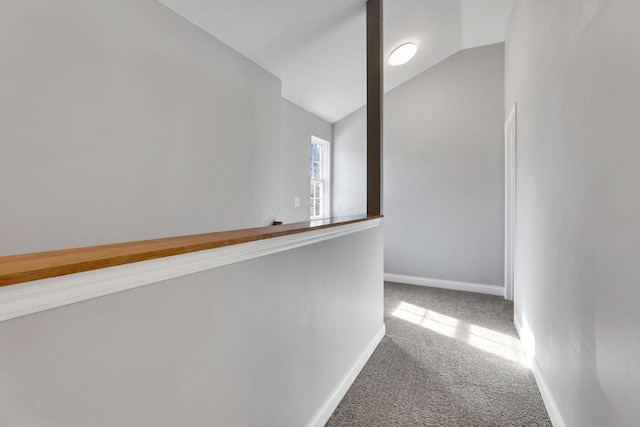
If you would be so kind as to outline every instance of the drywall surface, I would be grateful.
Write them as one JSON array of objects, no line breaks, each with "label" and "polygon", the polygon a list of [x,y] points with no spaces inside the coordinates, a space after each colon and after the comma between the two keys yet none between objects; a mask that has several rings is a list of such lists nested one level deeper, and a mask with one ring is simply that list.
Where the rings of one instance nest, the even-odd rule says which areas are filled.
[{"label": "drywall surface", "polygon": [[282,196],[281,182],[308,182],[308,173],[285,175],[292,170],[280,161],[308,162],[307,156],[282,158],[281,149],[289,143],[283,136],[284,110],[280,80],[154,0],[62,0],[54,2],[38,0],[27,2],[2,1],[0,21],[0,179],[4,186],[0,208],[0,255],[4,255],[266,225],[275,218]]},{"label": "drywall surface", "polygon": [[[409,276],[502,286],[504,270],[504,152],[503,144],[504,106],[504,44],[497,44],[462,51],[385,94],[384,128],[383,207],[385,218],[385,273]],[[334,124],[334,214],[346,212],[366,212],[366,109],[361,109]]]},{"label": "drywall surface", "polygon": [[[280,184],[281,194],[280,204],[273,211],[272,216],[279,221],[291,222],[309,221],[310,213],[310,151],[311,137],[315,136],[326,141],[332,142],[332,128],[331,124],[299,107],[287,100],[283,99],[283,117],[282,140],[280,156],[281,172],[281,180]],[[300,207],[295,207],[294,200],[295,196],[300,198]]]},{"label": "drywall surface", "polygon": [[[461,51],[384,95],[384,132],[383,203],[385,219],[385,273],[433,279],[441,279],[502,287],[504,279],[504,43]],[[366,108],[361,108],[333,125],[333,213],[337,215],[366,212],[367,175],[366,170]]]},{"label": "drywall surface", "polygon": [[515,296],[516,315],[520,323],[528,326],[535,341],[535,360],[565,426],[636,426],[639,415],[637,397],[640,393],[640,356],[638,263],[640,256],[640,171],[638,167],[640,124],[638,117],[640,110],[640,52],[638,48],[640,3],[622,0],[599,0],[531,1],[516,0],[506,44],[506,108],[518,102],[517,155],[518,171],[516,279]]},{"label": "drywall surface", "polygon": [[384,148],[384,213],[386,218],[385,237],[385,273],[502,286],[504,269],[504,171],[503,125],[504,121],[504,44],[463,50],[385,95]]},{"label": "drywall surface", "polygon": [[367,145],[366,137],[367,133],[366,119],[366,107],[358,110],[333,124],[333,140],[332,191],[332,206],[333,216],[339,217],[366,213],[367,209],[366,197],[367,193],[367,177],[366,173]]},{"label": "drywall surface", "polygon": [[[305,426],[320,409],[383,324],[382,228],[375,228],[307,246],[3,322],[0,328],[0,426],[82,427],[87,426],[238,426]],[[320,259],[323,267],[311,272],[309,266],[317,266]]]}]

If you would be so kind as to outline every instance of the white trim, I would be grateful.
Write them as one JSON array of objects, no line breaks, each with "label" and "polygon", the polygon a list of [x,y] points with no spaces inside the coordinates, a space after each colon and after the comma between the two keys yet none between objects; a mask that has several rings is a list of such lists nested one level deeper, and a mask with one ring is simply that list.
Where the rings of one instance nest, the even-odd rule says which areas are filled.
[{"label": "white trim", "polygon": [[306,426],[308,427],[321,427],[325,425],[354,381],[369,359],[385,335],[386,329],[384,323],[376,334],[353,364],[346,374],[320,409],[316,413]]},{"label": "white trim", "polygon": [[513,300],[515,283],[516,222],[517,184],[517,104],[514,103],[505,123],[504,129],[505,137],[505,258],[504,297],[508,300]]},{"label": "white trim", "polygon": [[384,273],[384,281],[422,286],[447,289],[461,291],[471,292],[498,296],[502,296],[504,291],[502,286],[496,286],[472,283],[426,278]]},{"label": "white trim", "polygon": [[[530,362],[534,376],[550,419],[554,427],[567,427],[561,415],[555,400],[543,377],[534,354],[531,354],[527,351],[528,347],[523,345],[526,355]],[[522,333],[523,333],[522,326],[517,317],[514,316],[514,324],[521,342],[523,338]]]},{"label": "white trim", "polygon": [[338,237],[376,227],[380,224],[381,218],[342,225],[224,247],[112,267],[13,285],[0,287],[0,322],[26,315],[130,289],[247,260],[272,254]]},{"label": "white trim", "polygon": [[332,207],[332,199],[331,195],[332,191],[332,151],[331,142],[312,135],[311,138],[311,144],[317,144],[323,146],[322,161],[322,179],[318,181],[324,181],[323,210],[323,215],[318,217],[310,216],[310,220],[317,220],[331,217]]}]

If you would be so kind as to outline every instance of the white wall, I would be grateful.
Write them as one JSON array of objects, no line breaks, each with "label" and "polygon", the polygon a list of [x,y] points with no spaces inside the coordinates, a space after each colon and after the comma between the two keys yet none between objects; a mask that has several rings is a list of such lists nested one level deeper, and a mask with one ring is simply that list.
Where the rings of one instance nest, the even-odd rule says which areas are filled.
[{"label": "white wall", "polygon": [[[378,227],[327,241],[31,315],[0,323],[0,426],[82,427],[87,426],[224,426],[245,427],[266,426],[301,427],[311,421],[383,325],[382,228]],[[308,267],[319,263],[323,266],[310,275]]]},{"label": "white wall", "polygon": [[337,217],[361,214],[365,214],[367,210],[367,183],[366,166],[367,144],[366,138],[367,132],[366,106],[358,110],[333,124],[333,150],[332,155],[333,159],[332,174],[332,206],[333,216]]},{"label": "white wall", "polygon": [[640,324],[638,273],[640,254],[640,172],[638,168],[640,124],[637,117],[640,110],[640,52],[638,48],[640,3],[623,0],[595,0],[531,1],[515,0],[506,48],[506,108],[518,102],[518,190],[516,276],[516,314],[520,322],[528,325],[535,340],[535,362],[566,426],[634,426],[639,422],[637,398],[640,393],[640,336],[636,327]]},{"label": "white wall", "polygon": [[[462,51],[385,94],[384,131],[384,164],[385,266],[385,273],[503,286],[504,252],[504,150],[503,145],[504,101],[504,44],[497,44]],[[334,212],[366,210],[366,111],[362,109],[334,124]]]},{"label": "white wall", "polygon": [[[294,145],[295,132],[281,129],[292,124],[292,108],[281,99],[279,80],[154,0],[74,0],[17,2],[0,0],[0,181],[3,185],[0,213],[0,255],[4,255],[266,225],[275,218],[283,199],[293,207],[293,198],[308,181],[308,153],[281,153]],[[307,126],[328,134],[331,125],[298,109],[296,117],[309,122]],[[296,127],[304,135],[305,124]],[[307,188],[301,199],[309,198]]]},{"label": "white wall", "polygon": [[[283,98],[283,130],[280,156],[281,172],[280,179],[281,197],[280,204],[273,215],[276,220],[287,222],[309,221],[310,213],[310,171],[309,166],[311,137],[314,136],[330,142],[332,141],[332,125]],[[300,197],[300,207],[296,208],[294,202],[294,197]]]},{"label": "white wall", "polygon": [[385,96],[384,173],[385,257],[385,273],[502,286],[503,282],[504,220],[504,159],[503,140],[504,58],[503,43],[461,51],[389,93]]}]

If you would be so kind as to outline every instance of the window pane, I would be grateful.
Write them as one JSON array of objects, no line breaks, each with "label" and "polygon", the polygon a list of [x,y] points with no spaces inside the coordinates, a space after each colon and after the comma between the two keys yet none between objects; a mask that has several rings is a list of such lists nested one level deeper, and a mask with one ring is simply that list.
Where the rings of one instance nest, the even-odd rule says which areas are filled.
[{"label": "window pane", "polygon": [[321,147],[317,144],[311,144],[311,162],[320,162],[321,158],[320,155]]},{"label": "window pane", "polygon": [[318,162],[312,162],[310,166],[311,166],[311,172],[310,170],[311,178],[312,179],[322,179],[321,172],[321,164]]},{"label": "window pane", "polygon": [[310,146],[310,160],[309,165],[311,186],[310,184],[310,214],[312,218],[317,218],[326,217],[328,214],[329,201],[325,200],[328,196],[328,187],[325,189],[325,180],[329,180],[330,167],[328,153],[329,148],[326,142],[313,142],[313,137]]}]

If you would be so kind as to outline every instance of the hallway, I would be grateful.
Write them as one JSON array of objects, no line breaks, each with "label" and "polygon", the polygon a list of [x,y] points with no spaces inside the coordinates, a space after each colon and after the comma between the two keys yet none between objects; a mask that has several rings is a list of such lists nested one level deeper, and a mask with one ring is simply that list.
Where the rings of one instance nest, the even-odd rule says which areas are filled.
[{"label": "hallway", "polygon": [[543,401],[513,325],[513,304],[499,297],[385,282],[385,311],[386,335],[328,422],[327,427],[348,426],[475,426],[551,426]]}]

